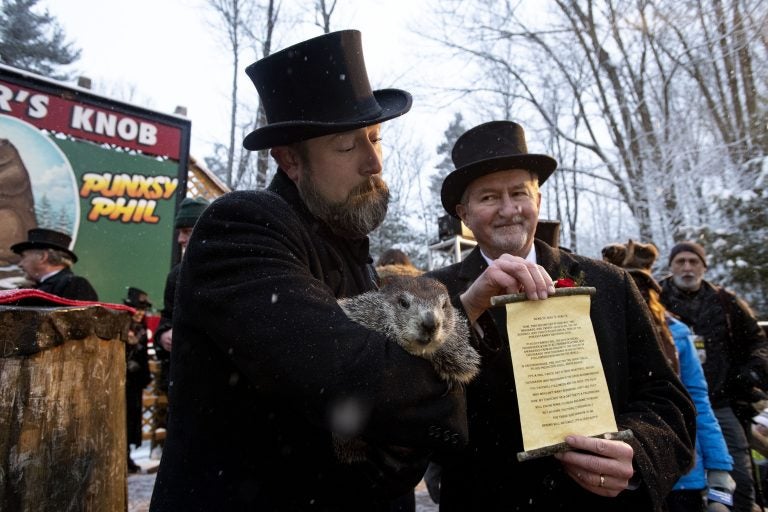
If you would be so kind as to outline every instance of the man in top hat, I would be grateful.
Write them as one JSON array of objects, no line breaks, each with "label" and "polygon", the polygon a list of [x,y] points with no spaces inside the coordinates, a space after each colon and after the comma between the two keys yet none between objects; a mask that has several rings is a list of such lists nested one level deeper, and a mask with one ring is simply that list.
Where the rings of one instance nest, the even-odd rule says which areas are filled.
[{"label": "man in top hat", "polygon": [[45,228],[36,228],[28,231],[28,240],[12,245],[10,250],[22,256],[19,265],[25,273],[27,277],[36,283],[35,288],[42,291],[65,298],[86,301],[98,301],[98,295],[87,279],[76,275],[72,272],[71,268],[77,261],[77,256],[70,250],[71,238],[68,234]]},{"label": "man in top hat", "polygon": [[[167,276],[164,291],[164,306],[161,312],[161,318],[155,333],[156,347],[156,355],[161,364],[160,378],[157,387],[164,392],[168,392],[168,380],[170,376],[170,356],[172,348],[173,334],[173,327],[172,323],[176,285],[180,268],[180,261],[172,267]],[[181,248],[182,256],[185,251],[195,223],[202,213],[210,204],[208,200],[202,197],[186,198],[180,204],[174,220],[174,226],[177,232],[177,242]]]},{"label": "man in top hat", "polygon": [[[732,475],[737,484],[734,496],[734,511],[751,512],[756,496],[754,487],[751,454],[748,437],[750,420],[756,413],[750,404],[766,397],[762,390],[768,389],[768,340],[748,305],[733,293],[704,279],[707,267],[706,253],[703,246],[693,241],[685,241],[675,244],[669,254],[668,263],[671,275],[661,280],[661,301],[667,309],[678,316],[693,331],[709,388],[710,400],[734,462]],[[747,412],[740,418],[740,412]]]},{"label": "man in top hat", "polygon": [[[467,441],[464,392],[448,389],[426,360],[408,354],[395,342],[348,319],[336,300],[377,288],[367,235],[383,221],[390,196],[382,176],[381,124],[409,111],[412,96],[399,89],[371,90],[364,64],[360,32],[348,29],[304,41],[258,61],[246,69],[260,96],[269,123],[248,134],[243,143],[248,150],[270,149],[279,169],[266,191],[234,191],[215,200],[197,221],[182,262],[174,307],[169,425],[150,510],[272,510],[389,511],[391,500],[411,492],[424,473],[431,450],[454,450]],[[365,461],[344,464],[334,455],[332,433],[363,438],[369,447]]]},{"label": "man in top hat", "polygon": [[[689,396],[660,351],[646,306],[629,274],[614,266],[555,248],[534,237],[541,200],[540,187],[555,170],[557,162],[549,156],[528,153],[523,127],[511,121],[495,121],[476,126],[459,137],[451,153],[456,169],[445,178],[441,191],[442,204],[448,213],[462,220],[474,234],[478,244],[464,261],[429,273],[446,284],[456,304],[461,304],[474,327],[475,342],[482,356],[482,372],[467,387],[469,446],[458,457],[444,458],[440,494],[441,511],[549,510],[632,511],[662,510],[665,496],[692,460],[696,413]],[[597,288],[589,310],[619,430],[630,429],[635,437],[627,442],[586,437],[575,431],[564,440],[573,450],[519,463],[515,454],[523,451],[518,398],[514,379],[504,308],[490,308],[491,296],[524,291],[530,300],[544,300],[555,290],[546,284],[557,278],[557,282]],[[513,275],[520,267],[528,270],[528,276]]]}]

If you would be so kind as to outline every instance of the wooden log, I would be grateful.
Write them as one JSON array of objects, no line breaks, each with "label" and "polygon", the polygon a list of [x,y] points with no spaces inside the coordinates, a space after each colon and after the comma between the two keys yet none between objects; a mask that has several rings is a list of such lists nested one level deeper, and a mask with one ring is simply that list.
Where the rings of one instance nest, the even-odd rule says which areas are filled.
[{"label": "wooden log", "polygon": [[0,306],[0,459],[0,510],[27,512],[55,510],[96,511],[127,511],[126,460],[127,454],[125,400],[125,344],[130,318],[129,312],[111,310],[100,306],[56,308]]}]

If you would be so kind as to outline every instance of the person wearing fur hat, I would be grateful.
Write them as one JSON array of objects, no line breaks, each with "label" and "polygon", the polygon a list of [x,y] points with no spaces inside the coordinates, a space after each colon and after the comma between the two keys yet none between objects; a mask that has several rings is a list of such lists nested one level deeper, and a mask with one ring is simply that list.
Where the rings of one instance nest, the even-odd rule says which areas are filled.
[{"label": "person wearing fur hat", "polygon": [[[196,221],[177,280],[168,431],[151,503],[151,511],[259,510],[389,511],[393,500],[410,494],[421,478],[434,450],[453,451],[468,442],[464,390],[446,385],[427,360],[409,354],[395,342],[348,319],[337,300],[375,289],[377,280],[367,235],[383,221],[390,197],[382,175],[382,124],[410,111],[411,94],[399,89],[371,89],[364,63],[360,31],[342,30],[306,40],[265,57],[246,68],[265,110],[267,123],[246,136],[242,145],[250,151],[268,150],[279,168],[266,190],[230,192],[216,199]],[[337,459],[333,449],[333,433],[366,439],[366,459],[351,464]]]},{"label": "person wearing fur hat", "polygon": [[668,263],[671,274],[660,281],[662,303],[692,329],[709,388],[710,401],[717,417],[733,460],[732,475],[736,482],[733,511],[752,512],[756,499],[751,453],[749,445],[750,419],[755,413],[750,403],[763,399],[768,388],[768,340],[747,303],[731,292],[703,278],[708,266],[706,251],[703,246],[693,241],[683,241],[674,245],[670,251]]},{"label": "person wearing fur hat", "polygon": [[633,278],[648,306],[657,329],[659,341],[664,349],[670,342],[674,355],[665,350],[670,364],[676,364],[675,369],[692,398],[696,407],[696,455],[694,467],[679,479],[666,500],[669,512],[727,512],[732,504],[732,497],[736,484],[730,475],[733,460],[729,452],[721,429],[710,403],[707,384],[690,328],[665,309],[660,300],[661,287],[652,275],[651,270],[658,256],[658,249],[653,243],[641,243],[629,240],[627,244],[616,243],[605,246],[602,251],[605,260],[627,270]]},{"label": "person wearing fur hat", "polygon": [[[474,326],[474,343],[483,357],[480,375],[466,386],[470,445],[457,456],[441,458],[440,512],[479,510],[488,511],[527,510],[662,511],[666,495],[694,458],[695,410],[689,395],[659,348],[650,315],[630,275],[621,268],[552,247],[534,236],[541,202],[540,188],[558,165],[551,156],[529,153],[522,125],[507,120],[489,122],[473,127],[458,138],[451,152],[455,168],[443,181],[440,198],[447,212],[465,223],[479,243],[463,261],[425,274],[446,284],[455,305],[463,309]],[[517,393],[508,340],[505,309],[491,307],[490,297],[523,291],[530,300],[546,300],[554,291],[553,283],[597,288],[591,299],[590,314],[618,428],[631,430],[634,436],[627,441],[600,439],[572,433],[563,440],[572,449],[552,456],[519,462],[516,456],[523,448],[518,400],[530,399]],[[522,279],[512,276],[516,269],[526,268],[529,275]]]},{"label": "person wearing fur hat", "polygon": [[46,228],[36,228],[28,231],[28,240],[10,246],[11,250],[22,257],[18,264],[26,274],[27,278],[35,282],[35,289],[65,298],[86,301],[98,301],[98,296],[94,288],[86,278],[73,273],[72,268],[78,259],[70,247],[72,240],[68,234]]},{"label": "person wearing fur hat", "polygon": [[[603,260],[607,262],[627,270],[635,281],[644,299],[648,302],[648,295],[643,292],[652,288],[657,296],[661,291],[660,287],[652,275],[651,268],[658,255],[658,250],[655,245],[638,243],[630,239],[628,244],[614,243],[606,245],[602,249]],[[657,315],[652,308],[651,313],[659,334],[658,339],[660,346],[665,354],[668,362],[678,375],[680,370],[679,361],[676,345],[666,327],[664,316],[660,311]]]}]

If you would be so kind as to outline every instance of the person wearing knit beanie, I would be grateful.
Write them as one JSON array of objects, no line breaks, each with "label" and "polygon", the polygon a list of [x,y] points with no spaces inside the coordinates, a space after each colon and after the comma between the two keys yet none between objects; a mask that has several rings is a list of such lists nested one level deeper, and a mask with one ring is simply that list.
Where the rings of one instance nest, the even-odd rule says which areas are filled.
[{"label": "person wearing knit beanie", "polygon": [[694,242],[687,241],[676,244],[670,252],[669,267],[674,284],[680,289],[690,292],[695,292],[701,288],[704,275],[707,269],[706,254],[702,246]]},{"label": "person wearing knit beanie", "polygon": [[[748,304],[736,294],[704,278],[707,271],[706,252],[701,245],[692,241],[684,241],[672,247],[669,257],[669,276],[661,280],[661,301],[667,309],[689,325],[695,337],[696,348],[703,366],[709,390],[710,402],[717,418],[733,461],[731,476],[736,482],[732,503],[734,512],[749,512],[755,509],[757,490],[749,441],[744,426],[749,424],[755,413],[754,403],[766,399],[768,388],[768,340]],[[715,482],[709,481],[713,488],[721,487]]]},{"label": "person wearing knit beanie", "polygon": [[[722,503],[732,499],[736,484],[730,473],[733,468],[732,458],[709,399],[707,385],[691,329],[677,317],[670,314],[660,300],[661,286],[652,276],[651,270],[659,255],[658,248],[652,243],[641,243],[630,239],[627,244],[617,243],[609,244],[602,248],[603,259],[627,270],[635,281],[641,294],[646,301],[651,317],[657,328],[658,341],[668,360],[688,390],[697,408],[697,426],[696,435],[697,455],[694,466],[678,480],[666,499],[667,506],[670,511],[704,510],[702,496],[707,496],[706,512],[730,510]],[[690,268],[690,259],[703,269],[698,260],[699,254],[693,255],[682,249],[681,259],[686,259]],[[695,503],[697,507],[691,507],[691,503]]]},{"label": "person wearing knit beanie", "polygon": [[701,260],[705,267],[707,267],[706,254],[705,249],[700,244],[690,241],[685,241],[677,244],[671,249],[668,263],[671,267],[672,262],[677,254],[681,252],[690,252],[696,255]]},{"label": "person wearing knit beanie", "polygon": [[177,240],[183,252],[186,248],[187,244],[193,228],[197,220],[210,203],[204,198],[198,197],[196,198],[185,198],[180,205],[174,221],[174,226],[178,231]]},{"label": "person wearing knit beanie", "polygon": [[[160,377],[157,386],[160,391],[167,392],[170,378],[170,353],[172,349],[173,336],[172,321],[174,307],[176,283],[180,269],[180,263],[176,263],[171,269],[166,278],[163,308],[161,312],[161,318],[154,335],[156,355],[161,364]],[[174,220],[174,226],[177,231],[177,241],[183,253],[185,251],[195,224],[204,211],[210,205],[209,201],[202,197],[186,198],[181,202]]]},{"label": "person wearing knit beanie", "polygon": [[174,226],[176,229],[193,227],[199,217],[210,203],[209,201],[202,197],[198,197],[196,198],[185,198],[181,203],[175,218]]}]

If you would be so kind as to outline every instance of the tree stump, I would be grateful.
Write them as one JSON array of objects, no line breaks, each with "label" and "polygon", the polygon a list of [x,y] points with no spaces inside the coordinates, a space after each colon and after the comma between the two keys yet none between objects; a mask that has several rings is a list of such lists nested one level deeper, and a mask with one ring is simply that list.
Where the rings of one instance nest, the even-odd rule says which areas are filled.
[{"label": "tree stump", "polygon": [[36,511],[127,511],[126,459],[127,455],[125,403],[125,349],[130,313],[99,306],[75,307],[30,307],[0,306],[0,510],[27,512]]}]

